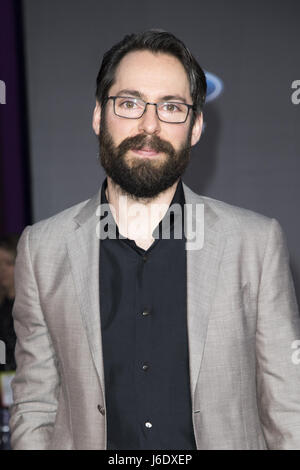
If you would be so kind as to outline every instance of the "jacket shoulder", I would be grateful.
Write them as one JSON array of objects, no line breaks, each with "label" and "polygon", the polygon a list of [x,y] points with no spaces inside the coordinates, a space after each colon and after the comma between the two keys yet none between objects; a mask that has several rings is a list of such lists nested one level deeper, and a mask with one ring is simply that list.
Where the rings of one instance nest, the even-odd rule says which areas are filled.
[{"label": "jacket shoulder", "polygon": [[29,238],[31,242],[36,247],[41,245],[45,246],[50,243],[56,244],[58,240],[61,240],[64,235],[69,232],[77,226],[75,218],[81,213],[84,212],[88,208],[94,198],[90,198],[61,211],[53,216],[46,218],[26,227],[23,232],[21,238],[22,238],[28,230],[29,234]]},{"label": "jacket shoulder", "polygon": [[187,202],[204,204],[204,218],[213,229],[224,233],[233,233],[243,235],[246,237],[253,237],[257,239],[262,235],[265,237],[268,233],[272,225],[276,226],[280,231],[281,228],[278,222],[275,218],[267,216],[258,212],[235,205],[216,199],[210,197],[197,194],[185,185],[184,186],[185,194]]},{"label": "jacket shoulder", "polygon": [[208,197],[203,197],[206,205],[213,209],[216,214],[222,219],[229,224],[237,225],[241,226],[251,224],[267,225],[271,222],[272,218],[261,213],[222,201]]}]

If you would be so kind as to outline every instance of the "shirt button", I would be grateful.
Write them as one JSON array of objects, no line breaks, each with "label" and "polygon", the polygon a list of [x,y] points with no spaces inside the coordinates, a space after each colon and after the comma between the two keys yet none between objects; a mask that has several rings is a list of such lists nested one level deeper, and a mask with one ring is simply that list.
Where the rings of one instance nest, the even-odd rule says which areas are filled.
[{"label": "shirt button", "polygon": [[147,255],[143,255],[142,259],[143,259],[144,262],[146,262],[148,258],[148,256]]},{"label": "shirt button", "polygon": [[97,407],[99,411],[102,415],[105,415],[105,409],[99,405]]},{"label": "shirt button", "polygon": [[145,425],[145,427],[150,428],[152,428],[152,423],[150,422],[146,422]]},{"label": "shirt button", "polygon": [[142,367],[143,370],[146,371],[148,370],[149,366],[150,365],[144,364]]}]

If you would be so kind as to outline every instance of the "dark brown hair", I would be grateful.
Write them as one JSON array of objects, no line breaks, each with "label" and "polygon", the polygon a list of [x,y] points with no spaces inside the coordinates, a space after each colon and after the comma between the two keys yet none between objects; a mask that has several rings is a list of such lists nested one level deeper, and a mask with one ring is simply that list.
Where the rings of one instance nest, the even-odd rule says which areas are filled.
[{"label": "dark brown hair", "polygon": [[122,58],[129,52],[141,50],[148,50],[154,53],[164,53],[175,56],[182,64],[188,76],[190,85],[190,90],[196,114],[200,114],[203,108],[206,96],[207,86],[206,80],[204,72],[196,60],[181,40],[180,40],[170,33],[162,30],[152,30],[154,29],[139,33],[127,35],[104,54],[101,66],[97,77],[96,90],[96,97],[101,106],[104,106],[110,88],[114,82],[116,69]]}]

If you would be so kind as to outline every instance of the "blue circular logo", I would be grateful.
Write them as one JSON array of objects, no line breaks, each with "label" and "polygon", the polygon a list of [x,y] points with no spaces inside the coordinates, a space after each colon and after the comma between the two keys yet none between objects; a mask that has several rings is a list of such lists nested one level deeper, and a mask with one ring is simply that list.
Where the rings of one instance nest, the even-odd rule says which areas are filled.
[{"label": "blue circular logo", "polygon": [[215,75],[211,73],[207,72],[205,72],[205,74],[207,82],[207,90],[206,103],[211,101],[215,99],[222,93],[224,86],[222,80]]}]

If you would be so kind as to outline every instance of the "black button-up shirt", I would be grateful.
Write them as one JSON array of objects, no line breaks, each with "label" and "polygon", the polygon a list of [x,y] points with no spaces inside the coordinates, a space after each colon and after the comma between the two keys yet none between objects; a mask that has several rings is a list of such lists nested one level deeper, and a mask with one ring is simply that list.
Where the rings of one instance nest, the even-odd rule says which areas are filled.
[{"label": "black button-up shirt", "polygon": [[[108,235],[104,240],[100,235],[100,307],[105,383],[107,431],[107,449],[196,449],[193,429],[190,387],[186,308],[186,257],[183,215],[185,199],[181,180],[180,179],[172,201],[166,214],[153,233],[155,240],[148,250],[141,249],[136,243],[120,234],[110,211],[102,213],[100,225]],[[108,204],[105,192],[108,179],[104,179],[101,192],[101,204]],[[164,239],[165,229],[163,223],[171,219],[170,239]],[[181,211],[173,216],[170,207],[175,203]],[[175,238],[179,225],[183,228],[181,238]]]}]

